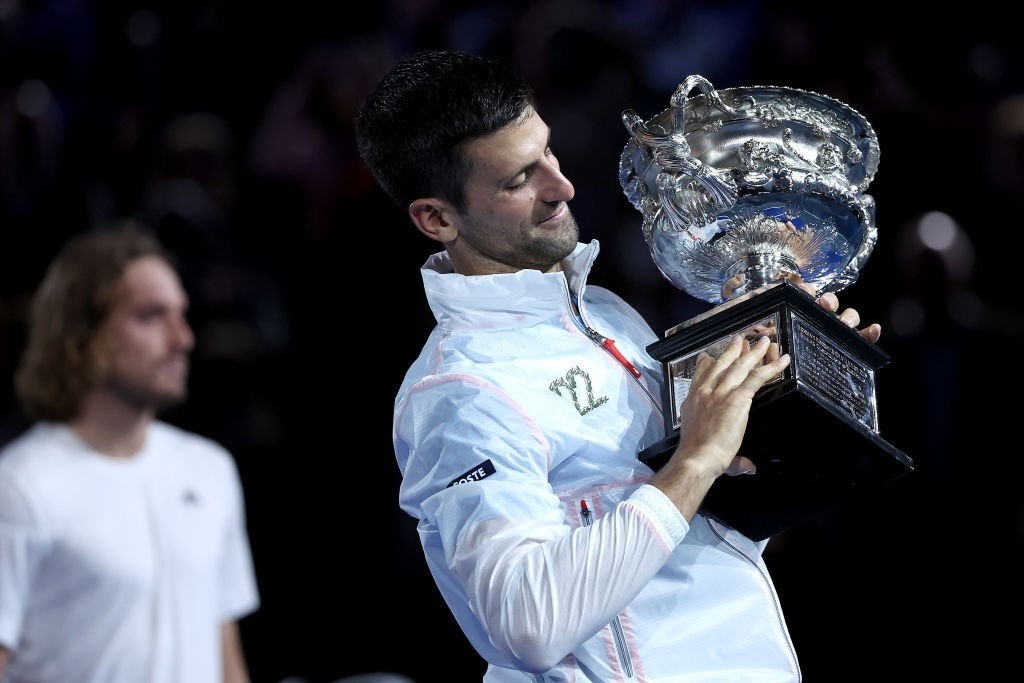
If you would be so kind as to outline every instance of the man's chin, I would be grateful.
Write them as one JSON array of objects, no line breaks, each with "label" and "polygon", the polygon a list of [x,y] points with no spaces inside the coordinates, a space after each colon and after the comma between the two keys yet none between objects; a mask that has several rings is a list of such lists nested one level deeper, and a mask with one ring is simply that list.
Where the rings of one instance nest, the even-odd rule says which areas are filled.
[{"label": "man's chin", "polygon": [[175,408],[185,403],[188,397],[187,391],[180,391],[182,392],[168,393],[154,396],[152,404],[157,412],[161,412]]},{"label": "man's chin", "polygon": [[142,383],[119,381],[109,381],[103,389],[107,393],[116,401],[127,407],[144,412],[155,413],[177,407],[186,401],[188,397],[188,391],[187,384],[179,382],[149,383]]},{"label": "man's chin", "polygon": [[137,407],[143,411],[157,414],[172,410],[180,406],[185,403],[188,397],[187,392],[183,391],[150,392],[146,394],[139,394],[134,397],[134,402]]}]

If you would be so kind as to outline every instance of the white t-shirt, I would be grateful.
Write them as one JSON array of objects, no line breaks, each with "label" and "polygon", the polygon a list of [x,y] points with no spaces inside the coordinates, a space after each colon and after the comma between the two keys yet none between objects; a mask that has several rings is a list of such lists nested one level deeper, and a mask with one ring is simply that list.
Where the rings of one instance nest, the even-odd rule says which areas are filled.
[{"label": "white t-shirt", "polygon": [[131,458],[114,458],[94,452],[64,424],[38,423],[0,452],[0,642],[12,652],[7,674],[11,683],[221,683],[220,624],[256,611],[259,601],[245,521],[243,493],[233,457],[215,442],[158,421],[150,427],[143,451]]}]

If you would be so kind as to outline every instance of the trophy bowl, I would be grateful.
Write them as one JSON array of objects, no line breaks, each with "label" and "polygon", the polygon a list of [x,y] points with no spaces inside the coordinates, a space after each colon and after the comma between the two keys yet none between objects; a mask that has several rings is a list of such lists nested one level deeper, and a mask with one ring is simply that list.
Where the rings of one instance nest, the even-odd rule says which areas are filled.
[{"label": "trophy bowl", "polygon": [[887,355],[821,307],[797,283],[809,284],[816,294],[841,290],[855,282],[877,239],[875,201],[866,191],[878,170],[879,144],[873,128],[861,114],[837,100],[805,90],[775,86],[752,86],[717,90],[700,74],[686,77],[671,97],[669,108],[646,120],[630,109],[621,115],[630,137],[620,157],[619,180],[628,201],[643,215],[642,233],[658,270],[677,288],[716,307],[674,327],[646,350],[664,365],[666,439],[638,454],[642,460],[657,470],[672,453],[678,440],[679,404],[684,400],[700,351],[716,356],[737,333],[753,341],[766,334],[791,364],[756,395],[741,452],[758,466],[755,474],[720,478],[705,497],[704,508],[756,540],[763,539],[914,470],[913,460],[880,438],[874,372],[889,362]]},{"label": "trophy bowl", "polygon": [[[674,91],[670,107],[646,121],[629,109],[621,117],[631,136],[620,158],[619,179],[628,200],[643,216],[642,231],[656,265],[673,284],[694,297],[716,304],[777,280],[780,272],[813,285],[817,291],[838,291],[853,283],[876,242],[874,198],[864,192],[877,172],[879,157],[878,137],[866,119],[847,105],[819,94],[792,88],[756,86],[716,90],[703,76],[691,75]],[[695,88],[701,94],[688,97]]]}]

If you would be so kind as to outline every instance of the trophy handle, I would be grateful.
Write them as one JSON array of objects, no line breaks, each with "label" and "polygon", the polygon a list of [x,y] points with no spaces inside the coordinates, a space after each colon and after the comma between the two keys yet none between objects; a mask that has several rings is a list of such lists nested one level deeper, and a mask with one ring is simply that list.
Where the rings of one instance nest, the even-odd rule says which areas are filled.
[{"label": "trophy handle", "polygon": [[703,95],[710,105],[727,114],[733,115],[738,114],[737,110],[725,104],[710,81],[700,75],[694,74],[684,78],[673,94],[670,101],[673,112],[672,116],[674,130],[685,131],[685,106],[690,92],[696,88]]},{"label": "trophy handle", "polygon": [[654,182],[655,194],[672,224],[701,226],[713,223],[721,212],[735,204],[738,194],[737,186],[731,175],[708,166],[691,154],[691,148],[685,137],[685,115],[683,106],[690,91],[697,87],[714,106],[729,114],[736,114],[735,110],[724,103],[708,80],[699,75],[690,75],[680,84],[672,98],[672,129],[667,131],[660,125],[649,125],[633,110],[623,111],[622,121],[634,141],[648,157],[656,162],[660,169]]}]

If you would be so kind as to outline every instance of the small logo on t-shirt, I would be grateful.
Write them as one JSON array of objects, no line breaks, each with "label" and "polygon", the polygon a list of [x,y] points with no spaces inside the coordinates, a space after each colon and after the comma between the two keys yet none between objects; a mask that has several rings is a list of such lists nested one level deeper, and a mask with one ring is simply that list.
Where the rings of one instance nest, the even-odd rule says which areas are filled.
[{"label": "small logo on t-shirt", "polygon": [[190,489],[186,489],[182,494],[182,501],[185,506],[198,506],[200,502],[199,497],[194,491]]},{"label": "small logo on t-shirt", "polygon": [[449,483],[446,487],[447,488],[457,485],[481,480],[495,473],[495,468],[492,462],[488,459],[472,469],[461,475]]}]

